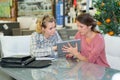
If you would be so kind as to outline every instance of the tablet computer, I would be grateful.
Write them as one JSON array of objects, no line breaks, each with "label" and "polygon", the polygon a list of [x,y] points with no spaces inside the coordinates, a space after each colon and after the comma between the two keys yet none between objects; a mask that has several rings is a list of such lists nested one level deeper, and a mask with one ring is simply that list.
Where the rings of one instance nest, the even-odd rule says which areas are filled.
[{"label": "tablet computer", "polygon": [[69,42],[72,46],[75,46],[76,42],[78,46],[78,50],[80,53],[80,49],[81,41],[80,39],[75,39],[77,40],[70,40],[64,41],[57,43],[57,47],[58,57],[62,56],[66,56],[64,55],[67,53],[62,51],[62,48],[65,44],[67,46]]}]

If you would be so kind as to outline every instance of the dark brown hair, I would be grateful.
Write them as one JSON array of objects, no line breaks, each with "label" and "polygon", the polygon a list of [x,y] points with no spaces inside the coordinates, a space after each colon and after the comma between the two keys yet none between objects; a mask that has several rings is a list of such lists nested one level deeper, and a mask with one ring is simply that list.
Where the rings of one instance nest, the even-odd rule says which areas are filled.
[{"label": "dark brown hair", "polygon": [[76,17],[76,19],[77,21],[83,24],[88,26],[92,26],[91,29],[93,31],[97,31],[95,30],[96,24],[96,22],[92,16],[88,13],[84,13],[79,15]]}]

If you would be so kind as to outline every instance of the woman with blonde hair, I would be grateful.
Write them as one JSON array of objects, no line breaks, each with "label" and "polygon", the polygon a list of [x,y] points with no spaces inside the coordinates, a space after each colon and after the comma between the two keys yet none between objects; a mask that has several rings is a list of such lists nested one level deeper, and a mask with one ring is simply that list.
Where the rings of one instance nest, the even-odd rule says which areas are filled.
[{"label": "woman with blonde hair", "polygon": [[62,40],[57,31],[56,30],[56,23],[55,19],[51,16],[47,15],[45,15],[42,20],[39,20],[38,18],[37,23],[36,32],[33,32],[31,38],[31,45],[30,50],[31,54],[35,56],[36,54],[38,57],[38,53],[40,57],[41,56],[45,56],[51,55],[53,54],[49,54],[49,50],[47,55],[46,53],[47,53],[46,51],[44,55],[44,53],[42,54],[39,52],[41,52],[41,48],[47,51],[49,49],[46,47],[51,47],[51,49],[54,53],[55,49],[56,51],[57,49],[56,43],[59,42],[63,41]]}]

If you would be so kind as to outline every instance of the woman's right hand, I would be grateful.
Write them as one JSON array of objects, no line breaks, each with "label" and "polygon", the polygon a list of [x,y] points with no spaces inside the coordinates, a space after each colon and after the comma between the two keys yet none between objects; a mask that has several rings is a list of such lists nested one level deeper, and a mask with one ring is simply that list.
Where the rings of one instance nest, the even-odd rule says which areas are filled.
[{"label": "woman's right hand", "polygon": [[57,46],[53,46],[52,49],[52,50],[57,51]]}]

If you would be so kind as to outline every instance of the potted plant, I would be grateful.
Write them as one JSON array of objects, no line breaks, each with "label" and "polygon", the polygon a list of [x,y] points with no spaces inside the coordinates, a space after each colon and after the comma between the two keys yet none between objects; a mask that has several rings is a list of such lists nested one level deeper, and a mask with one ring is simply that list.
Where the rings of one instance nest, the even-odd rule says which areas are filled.
[{"label": "potted plant", "polygon": [[95,13],[94,17],[97,21],[97,25],[98,25],[100,30],[103,34],[116,35],[116,36],[120,35],[120,0],[93,0],[93,4],[96,9],[96,13]]}]

